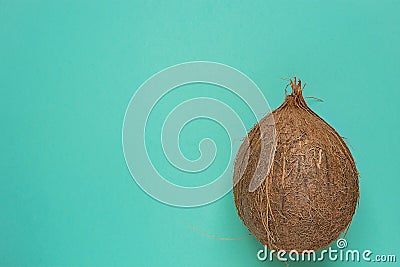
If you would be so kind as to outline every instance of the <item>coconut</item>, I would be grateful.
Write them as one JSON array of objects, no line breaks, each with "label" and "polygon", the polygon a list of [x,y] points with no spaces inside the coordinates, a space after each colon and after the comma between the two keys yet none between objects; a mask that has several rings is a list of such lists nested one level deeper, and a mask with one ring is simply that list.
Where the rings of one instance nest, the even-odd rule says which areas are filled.
[{"label": "coconut", "polygon": [[[348,147],[341,136],[326,122],[308,107],[302,95],[303,88],[300,81],[295,78],[289,81],[293,92],[288,95],[282,105],[261,120],[251,129],[239,150],[235,161],[234,176],[234,199],[238,214],[244,224],[259,241],[270,249],[301,252],[305,250],[317,250],[327,246],[339,237],[342,232],[348,228],[355,212],[359,197],[359,190],[358,173],[355,162]],[[262,155],[262,146],[268,146],[271,142],[261,142],[261,138],[266,134],[264,129],[269,129],[271,121],[274,121],[275,129],[276,148],[269,159]],[[264,178],[257,188],[251,190],[251,184],[257,168],[264,162],[271,165],[263,175]]]}]

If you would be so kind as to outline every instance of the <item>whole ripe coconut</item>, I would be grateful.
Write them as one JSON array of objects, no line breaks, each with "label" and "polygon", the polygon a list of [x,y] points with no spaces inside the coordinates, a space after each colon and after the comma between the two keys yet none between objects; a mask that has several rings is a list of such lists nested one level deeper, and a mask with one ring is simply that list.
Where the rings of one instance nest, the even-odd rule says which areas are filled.
[{"label": "whole ripe coconut", "polygon": [[[355,212],[359,197],[358,171],[350,151],[340,135],[327,123],[308,107],[302,95],[303,88],[300,81],[295,78],[289,81],[293,92],[288,95],[282,105],[264,118],[251,129],[239,150],[235,161],[234,182],[234,200],[239,215],[244,224],[259,241],[270,249],[290,251],[318,250],[331,244],[349,225]],[[263,129],[267,129],[271,122],[270,115],[275,123],[276,149],[270,158],[260,155],[261,146],[269,144],[261,141],[261,137],[266,134]],[[249,190],[258,163],[269,162],[270,166],[262,181],[256,189]]]}]

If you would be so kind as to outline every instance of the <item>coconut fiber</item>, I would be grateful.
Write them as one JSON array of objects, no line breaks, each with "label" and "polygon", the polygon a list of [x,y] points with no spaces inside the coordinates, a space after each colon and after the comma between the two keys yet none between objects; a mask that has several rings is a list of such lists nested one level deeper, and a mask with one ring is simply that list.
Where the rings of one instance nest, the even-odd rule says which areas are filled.
[{"label": "coconut fiber", "polygon": [[[272,113],[275,125],[276,141],[276,147],[269,170],[260,186],[252,192],[249,187],[258,163],[264,160],[260,155],[262,142],[260,138],[263,134],[261,129],[267,129],[261,125],[272,122],[265,117],[251,129],[246,138],[248,142],[244,142],[239,150],[235,163],[234,181],[238,181],[234,186],[234,199],[238,214],[244,224],[259,241],[270,249],[290,251],[318,250],[331,244],[349,225],[355,212],[359,197],[358,171],[351,153],[343,139],[333,128],[308,107],[302,95],[303,88],[300,81],[295,78],[290,81],[292,93],[286,96],[284,103]],[[245,168],[242,175],[238,174],[241,167]]]}]

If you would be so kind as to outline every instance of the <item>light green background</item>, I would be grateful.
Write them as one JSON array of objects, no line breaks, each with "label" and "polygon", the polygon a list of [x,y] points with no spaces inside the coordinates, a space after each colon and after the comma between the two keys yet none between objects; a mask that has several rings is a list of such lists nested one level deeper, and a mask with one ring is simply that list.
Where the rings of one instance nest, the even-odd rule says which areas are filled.
[{"label": "light green background", "polygon": [[[400,16],[400,1],[249,1],[243,4],[236,1],[22,1],[0,0],[0,116],[1,120],[0,201],[0,266],[285,266],[281,263],[257,262],[256,253],[261,247],[253,237],[238,241],[221,241],[210,238],[192,229],[190,224],[222,237],[238,237],[248,233],[236,215],[231,193],[211,205],[193,209],[174,208],[160,203],[149,197],[135,184],[125,165],[121,143],[122,122],[126,106],[136,89],[150,76],[166,67],[191,60],[206,60],[224,63],[243,71],[262,89],[273,109],[283,101],[285,82],[279,79],[296,74],[308,83],[305,94],[325,99],[323,103],[310,100],[310,106],[349,140],[360,174],[361,197],[360,205],[347,237],[349,248],[370,249],[379,254],[395,254],[400,257],[399,206],[399,133]],[[196,157],[196,144],[191,142],[189,128],[182,138],[188,157]],[[343,266],[357,263],[324,262],[316,264],[291,264],[291,266]],[[199,123],[190,129],[197,134],[208,128]],[[204,87],[204,93],[224,95],[210,87]],[[228,144],[222,140],[222,151]],[[359,267],[375,264],[359,263]]]}]

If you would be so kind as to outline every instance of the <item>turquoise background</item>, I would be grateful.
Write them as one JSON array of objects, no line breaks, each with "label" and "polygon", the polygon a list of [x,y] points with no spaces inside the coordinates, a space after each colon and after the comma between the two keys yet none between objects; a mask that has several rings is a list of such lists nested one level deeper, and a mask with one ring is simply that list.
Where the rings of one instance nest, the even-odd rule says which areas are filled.
[{"label": "turquoise background", "polygon": [[[237,241],[219,241],[193,230],[193,225],[211,234],[223,237],[239,237],[248,233],[234,211],[232,192],[213,204],[198,208],[188,209],[171,207],[156,201],[144,193],[133,180],[125,164],[121,142],[122,124],[126,107],[135,90],[150,76],[166,67],[191,60],[206,60],[224,63],[240,70],[252,78],[263,91],[273,109],[283,101],[285,82],[280,79],[295,74],[308,83],[304,94],[325,99],[323,103],[309,99],[310,106],[348,139],[360,173],[361,201],[347,237],[350,249],[369,249],[378,254],[395,254],[400,257],[399,206],[399,104],[400,92],[398,85],[400,70],[400,1],[250,1],[246,3],[230,1],[23,1],[0,0],[0,116],[1,120],[0,201],[0,266],[284,266],[284,263],[259,262],[255,254],[262,246],[252,237]],[[191,143],[190,131],[207,135],[207,128],[200,122],[183,133],[184,153],[196,159],[197,144]],[[320,263],[294,263],[290,266],[320,266],[375,265],[371,263],[326,262]],[[203,86],[204,93],[224,95],[211,86]],[[219,126],[210,126],[210,130],[221,131]],[[222,140],[222,147],[230,145]],[[248,118],[247,125],[254,123]]]}]

